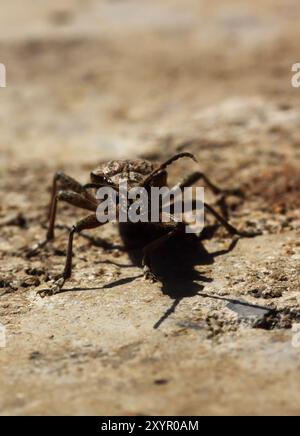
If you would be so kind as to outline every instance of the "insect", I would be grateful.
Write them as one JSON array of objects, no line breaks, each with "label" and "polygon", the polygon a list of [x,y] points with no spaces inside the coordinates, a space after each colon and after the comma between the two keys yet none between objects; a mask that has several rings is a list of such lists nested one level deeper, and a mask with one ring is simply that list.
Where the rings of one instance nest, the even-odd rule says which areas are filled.
[{"label": "insect", "polygon": [[[80,220],[71,228],[69,235],[65,265],[62,275],[49,290],[39,291],[41,298],[59,293],[67,280],[71,277],[72,271],[73,243],[74,235],[88,229],[94,229],[104,225],[97,218],[96,211],[100,201],[96,197],[95,191],[101,187],[111,187],[117,191],[120,180],[126,180],[128,187],[144,187],[147,191],[152,187],[160,187],[167,186],[167,167],[179,159],[189,158],[197,162],[193,154],[186,152],[181,152],[160,164],[155,164],[146,160],[114,160],[103,164],[91,172],[90,176],[91,182],[84,186],[63,172],[59,172],[54,175],[49,213],[49,222],[45,240],[38,243],[30,252],[33,253],[50,241],[54,239],[54,232],[57,208],[57,202],[64,201],[71,205],[92,212]],[[145,278],[152,281],[158,280],[151,268],[151,255],[170,238],[181,232],[185,232],[186,222],[179,222],[171,218],[169,222],[160,221],[156,223],[151,222],[143,223],[142,228],[147,231],[154,226],[159,227],[162,232],[162,236],[147,244],[143,249],[143,273]],[[202,179],[209,189],[216,195],[238,194],[237,190],[222,190],[210,181],[203,172],[195,171],[176,186],[182,188],[191,186]],[[240,231],[233,226],[209,204],[204,203],[205,210],[214,216],[217,221],[227,230],[230,235],[250,237],[256,234]],[[142,223],[128,223],[128,225],[135,226]]]}]

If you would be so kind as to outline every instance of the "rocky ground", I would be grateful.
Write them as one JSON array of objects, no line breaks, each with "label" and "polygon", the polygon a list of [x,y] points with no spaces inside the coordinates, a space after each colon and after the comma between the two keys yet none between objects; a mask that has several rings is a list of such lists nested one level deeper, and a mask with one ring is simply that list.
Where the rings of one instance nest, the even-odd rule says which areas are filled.
[{"label": "rocky ground", "polygon": [[[1,133],[0,138],[1,194],[0,217],[0,321],[6,328],[7,347],[0,349],[0,411],[1,415],[64,414],[155,414],[160,415],[187,414],[299,414],[300,370],[300,346],[296,331],[300,318],[299,294],[300,236],[300,90],[291,87],[291,65],[299,61],[299,6],[296,0],[265,0],[246,3],[235,0],[225,2],[189,0],[155,0],[151,2],[131,0],[55,0],[47,4],[26,0],[22,9],[16,0],[12,0],[0,8],[0,61],[7,66],[7,88],[0,90]],[[64,205],[59,206],[56,240],[29,260],[25,250],[44,236],[52,176],[56,170],[64,170],[82,182],[88,181],[89,171],[106,159],[144,157],[157,162],[185,149],[196,154],[202,169],[221,186],[242,188],[245,199],[228,198],[228,210],[231,222],[241,229],[258,231],[262,234],[252,239],[242,239],[232,248],[231,238],[208,217],[206,230],[200,239],[176,239],[157,252],[154,260],[156,270],[163,278],[163,284],[145,282],[131,252],[125,253],[117,229],[111,225],[77,238],[74,245],[75,263],[74,273],[63,294],[41,300],[36,291],[49,288],[55,276],[62,271],[67,239],[66,229],[85,213]],[[183,159],[170,170],[170,183],[175,182],[197,166]],[[103,238],[111,243],[112,247],[103,246]]]}]

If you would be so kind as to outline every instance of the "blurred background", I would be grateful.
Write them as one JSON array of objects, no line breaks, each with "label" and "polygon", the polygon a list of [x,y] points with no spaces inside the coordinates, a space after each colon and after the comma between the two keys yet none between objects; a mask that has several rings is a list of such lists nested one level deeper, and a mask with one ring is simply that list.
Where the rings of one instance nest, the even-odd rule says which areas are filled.
[{"label": "blurred background", "polygon": [[[23,162],[34,159],[56,166],[61,162],[91,162],[107,158],[142,154],[161,142],[172,152],[173,142],[196,140],[223,143],[237,141],[240,145],[261,140],[262,136],[270,133],[268,140],[276,144],[282,132],[299,125],[291,106],[298,108],[300,92],[291,87],[291,65],[299,61],[299,25],[300,9],[298,0],[265,0],[249,2],[234,0],[223,2],[215,0],[154,0],[150,2],[142,0],[70,0],[46,2],[42,0],[4,0],[1,5],[0,26],[0,61],[7,66],[7,89],[1,89],[0,98],[1,136],[0,141],[1,163],[12,163],[16,158]],[[292,135],[298,142],[298,132],[289,130],[288,137]],[[281,142],[281,153],[285,144]]]}]

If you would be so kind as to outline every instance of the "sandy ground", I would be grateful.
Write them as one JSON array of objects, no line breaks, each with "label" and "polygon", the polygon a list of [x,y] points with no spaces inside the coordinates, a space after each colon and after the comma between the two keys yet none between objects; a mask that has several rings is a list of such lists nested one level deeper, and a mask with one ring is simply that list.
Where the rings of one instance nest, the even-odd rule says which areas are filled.
[{"label": "sandy ground", "polygon": [[[166,0],[141,1],[133,0],[78,0],[43,2],[9,0],[0,5],[0,61],[7,66],[7,88],[0,90],[0,154],[1,182],[0,231],[0,320],[6,329],[7,346],[0,349],[0,411],[1,415],[98,414],[196,414],[300,414],[300,348],[293,328],[300,322],[299,289],[300,235],[300,91],[291,87],[291,65],[299,61],[300,8],[297,0],[226,1]],[[77,237],[74,248],[75,268],[65,293],[43,300],[35,293],[50,286],[54,277],[62,271],[67,239],[66,229],[57,229],[56,240],[31,259],[25,258],[26,249],[44,236],[52,175],[57,170],[64,170],[82,182],[88,181],[90,170],[106,159],[144,157],[160,161],[182,149],[195,153],[203,170],[222,186],[243,188],[245,200],[228,198],[230,221],[239,228],[260,231],[262,235],[252,239],[243,239],[230,251],[226,252],[231,240],[222,229],[204,233],[201,240],[171,240],[155,257],[155,266],[164,283],[151,284],[143,280],[139,266],[132,261],[132,253],[124,253],[117,229],[110,225],[91,233],[95,239]],[[86,213],[61,205],[58,214],[58,222],[69,226]],[[192,170],[191,162],[182,160],[170,170],[170,180],[174,183]],[[104,248],[99,237],[116,245],[113,249]]]}]

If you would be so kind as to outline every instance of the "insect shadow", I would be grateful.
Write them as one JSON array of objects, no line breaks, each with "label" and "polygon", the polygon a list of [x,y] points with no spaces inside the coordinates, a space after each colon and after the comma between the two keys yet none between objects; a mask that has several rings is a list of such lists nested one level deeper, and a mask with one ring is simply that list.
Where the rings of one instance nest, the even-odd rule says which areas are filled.
[{"label": "insect shadow", "polygon": [[[189,298],[201,294],[205,287],[205,283],[212,283],[214,278],[208,277],[197,270],[196,267],[207,266],[212,265],[217,257],[228,253],[233,250],[239,239],[233,239],[228,248],[223,250],[209,253],[202,242],[213,237],[218,226],[209,226],[205,228],[200,239],[194,234],[179,234],[168,240],[155,251],[151,257],[151,262],[154,270],[161,282],[161,287],[163,294],[168,295],[173,301],[171,305],[154,325],[153,328],[158,329],[165,320],[176,311],[177,307],[184,298]],[[124,246],[122,247],[128,254],[131,264],[117,264],[121,268],[129,268],[133,266],[137,266],[142,267],[143,251],[143,247],[153,240],[157,238],[162,234],[162,230],[158,230],[151,232],[142,232],[138,231],[132,226],[128,232],[128,226],[126,226],[123,231],[121,226],[120,231]],[[69,289],[65,288],[61,292],[93,290],[100,290],[106,288],[112,288],[132,282],[143,277],[143,273],[137,275],[123,278],[100,287],[88,288],[77,287]],[[89,238],[92,245],[98,246],[98,241],[93,242],[93,238]],[[103,261],[103,263],[115,263],[111,261]]]},{"label": "insect shadow", "polygon": [[[228,253],[233,250],[238,240],[234,238],[227,249],[211,253],[206,250],[203,243],[203,239],[210,239],[215,232],[216,227],[211,225],[200,238],[193,234],[179,234],[168,240],[153,253],[151,257],[151,261],[153,269],[161,281],[161,287],[163,294],[168,295],[173,301],[170,307],[152,327],[157,330],[163,322],[172,314],[174,313],[177,307],[184,298],[188,298],[197,295],[204,290],[205,284],[213,282],[213,278],[208,277],[197,269],[205,266],[212,265],[217,257]],[[136,248],[128,251],[131,262],[135,265],[141,266],[143,253],[141,248]],[[154,237],[148,233],[142,240],[143,235],[139,234],[139,239],[138,243],[141,247]],[[129,243],[132,239],[133,235],[128,235],[128,242],[126,240],[126,235],[122,235],[125,243]]]}]

